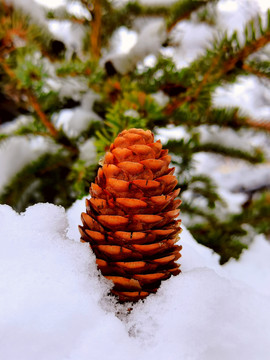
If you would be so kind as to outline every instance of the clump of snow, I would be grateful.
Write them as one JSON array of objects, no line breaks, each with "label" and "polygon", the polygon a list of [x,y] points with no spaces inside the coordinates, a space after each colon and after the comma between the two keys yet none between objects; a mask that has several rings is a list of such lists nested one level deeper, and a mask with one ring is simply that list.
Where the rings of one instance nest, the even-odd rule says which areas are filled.
[{"label": "clump of snow", "polygon": [[79,146],[80,154],[80,159],[84,161],[85,162],[85,166],[88,166],[92,164],[96,161],[97,153],[94,138],[90,138],[87,140]]},{"label": "clump of snow", "polygon": [[[165,281],[157,293],[134,305],[131,313],[127,315],[127,306],[117,304],[114,298],[106,296],[111,284],[98,274],[95,264],[95,259],[87,244],[78,243],[79,235],[76,228],[84,204],[84,200],[76,202],[66,214],[63,208],[49,204],[38,204],[28,208],[25,213],[19,215],[6,205],[0,205],[0,271],[0,314],[1,354],[4,359],[36,360],[93,359],[157,359],[201,360],[232,359],[267,360],[269,353],[270,320],[269,305],[269,277],[263,275],[269,268],[270,245],[262,237],[255,239],[254,245],[244,254],[243,263],[246,273],[242,268],[242,262],[231,262],[222,268],[218,264],[218,255],[213,255],[210,250],[196,243],[185,229],[180,239],[183,245],[182,274]],[[247,271],[254,258],[254,272]]]},{"label": "clump of snow", "polygon": [[76,78],[69,76],[71,77],[63,78],[64,79],[58,78],[51,78],[47,80],[48,86],[50,86],[54,91],[58,91],[59,93],[59,98],[62,100],[66,98],[70,98],[74,100],[75,101],[80,101],[82,97],[82,94],[87,92],[89,89],[86,82],[79,78],[80,79]]},{"label": "clump of snow", "polygon": [[269,84],[263,82],[257,77],[253,75],[247,76],[239,76],[236,83],[227,85],[217,88],[213,96],[213,100],[214,106],[219,107],[239,107],[243,115],[250,116],[258,121],[262,120],[269,121],[270,115],[270,99]]},{"label": "clump of snow", "polygon": [[160,91],[157,92],[152,94],[151,93],[151,97],[154,99],[156,103],[162,107],[165,107],[169,101],[169,96],[167,96],[164,92]]},{"label": "clump of snow", "polygon": [[206,153],[197,153],[194,158],[197,172],[207,174],[211,173],[211,175],[214,180],[222,189],[235,191],[243,189],[250,189],[263,186],[270,183],[270,173],[269,169],[270,167],[269,163],[265,163],[256,165],[252,165],[245,162],[213,154],[212,156]]},{"label": "clump of snow", "polygon": [[136,31],[129,29],[124,26],[120,26],[115,32],[112,37],[111,39],[110,46],[110,52],[113,54],[117,54],[126,53],[130,51],[132,47],[136,44],[138,37],[138,35]]},{"label": "clump of snow", "polygon": [[66,60],[71,60],[74,53],[76,53],[80,58],[84,59],[83,52],[83,39],[85,35],[85,31],[84,27],[80,24],[71,22],[67,20],[53,20],[48,20],[48,25],[49,29],[56,39],[63,41],[67,48],[66,55]]},{"label": "clump of snow", "polygon": [[92,121],[100,121],[100,117],[92,110],[93,105],[96,100],[99,99],[99,94],[94,93],[91,89],[82,96],[81,105],[72,109],[64,109],[60,111],[56,119],[54,118],[55,123],[57,128],[62,128],[67,135],[72,138],[77,137],[83,131],[87,129]]},{"label": "clump of snow", "polygon": [[[213,41],[216,34],[213,27],[204,23],[199,23],[191,21],[185,20],[177,24],[171,34],[171,43],[179,45],[173,49],[172,55],[177,67],[181,68],[187,66],[199,56],[204,54],[205,50],[210,47]],[[165,48],[162,53],[170,55],[170,49],[172,48],[167,49]]]},{"label": "clump of snow", "polygon": [[3,134],[11,134],[19,129],[23,126],[25,126],[33,122],[34,118],[30,115],[21,115],[12,121],[6,122],[0,125],[0,133]]},{"label": "clump of snow", "polygon": [[238,31],[238,37],[241,43],[244,41],[244,32],[243,30],[247,22],[255,18],[253,17],[260,12],[260,7],[257,1],[251,0],[221,0],[217,2],[217,22],[220,28],[223,32],[226,31],[230,36],[234,31]]},{"label": "clump of snow", "polygon": [[252,152],[253,148],[251,144],[247,139],[244,132],[240,132],[242,131],[237,132],[232,129],[228,128],[223,128],[223,129],[218,126],[206,126],[202,125],[199,129],[200,137],[200,141],[202,144],[209,143],[219,144],[231,149],[236,148],[240,150],[248,152]]},{"label": "clump of snow", "polygon": [[155,131],[156,129],[157,138],[160,139],[163,144],[164,144],[169,140],[179,140],[183,138],[185,139],[189,139],[191,137],[190,136],[183,126],[179,126],[169,125],[165,128],[156,128]]},{"label": "clump of snow", "polygon": [[18,173],[23,167],[35,160],[40,156],[46,152],[50,152],[56,149],[56,145],[49,139],[41,136],[19,136],[17,137],[11,137],[1,142],[0,151],[1,166],[0,177],[0,191],[2,191],[3,187],[7,184],[11,177]]},{"label": "clump of snow", "polygon": [[141,29],[138,35],[137,42],[129,50],[123,53],[109,54],[105,60],[111,62],[118,73],[125,74],[134,69],[139,61],[142,61],[147,55],[154,54],[154,55],[158,53],[162,44],[165,40],[167,36],[166,28],[164,19],[156,19],[146,23]]},{"label": "clump of snow", "polygon": [[5,1],[9,6],[9,4],[14,5],[15,8],[17,8],[21,9],[24,13],[28,14],[36,21],[40,24],[44,25],[47,27],[45,12],[44,10],[36,1],[32,0],[5,0]]},{"label": "clump of snow", "polygon": [[55,8],[66,5],[67,1],[65,0],[34,0],[38,3],[44,6],[51,8]]},{"label": "clump of snow", "polygon": [[80,1],[73,1],[69,3],[67,3],[66,8],[68,12],[79,18],[84,18],[90,21],[92,20],[91,17],[90,12],[86,9],[85,5],[84,7]]}]

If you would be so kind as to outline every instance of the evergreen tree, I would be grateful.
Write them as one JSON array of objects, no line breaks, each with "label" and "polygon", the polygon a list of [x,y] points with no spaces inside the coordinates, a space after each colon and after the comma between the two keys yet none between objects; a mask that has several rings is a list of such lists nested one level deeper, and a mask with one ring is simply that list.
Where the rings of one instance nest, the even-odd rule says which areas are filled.
[{"label": "evergreen tree", "polygon": [[[19,211],[36,202],[47,201],[69,207],[76,199],[87,195],[90,180],[94,179],[100,158],[118,133],[124,129],[136,127],[157,131],[162,127],[173,126],[185,135],[179,139],[168,141],[164,146],[170,150],[179,180],[183,201],[182,210],[186,225],[197,241],[211,248],[220,255],[220,262],[224,263],[232,257],[238,258],[247,244],[248,234],[259,233],[270,234],[269,219],[270,211],[269,184],[238,190],[247,193],[241,209],[237,214],[229,210],[227,199],[221,196],[212,175],[198,172],[195,166],[196,155],[203,152],[246,161],[254,166],[252,171],[256,171],[256,164],[266,162],[267,155],[263,146],[246,148],[216,140],[214,135],[224,131],[245,138],[245,134],[268,133],[270,129],[269,123],[243,116],[238,108],[232,107],[221,108],[214,105],[213,94],[220,85],[233,83],[242,75],[253,75],[264,81],[269,81],[270,71],[269,59],[262,54],[270,40],[270,11],[266,20],[256,15],[241,32],[235,32],[230,35],[216,31],[216,40],[199,56],[186,66],[178,66],[172,57],[168,56],[169,50],[177,48],[178,25],[187,20],[208,25],[215,30],[219,27],[215,20],[217,1],[201,1],[179,0],[168,6],[144,5],[134,0],[117,7],[109,0],[79,0],[83,15],[75,15],[66,7],[44,12],[48,20],[67,21],[83,33],[82,43],[74,48],[53,36],[45,23],[41,26],[26,10],[12,5],[11,1],[0,3],[0,96],[1,122],[12,121],[13,126],[2,125],[0,129],[0,146],[4,147],[14,139],[43,139],[45,150],[33,160],[18,168],[16,174],[8,179],[0,191],[0,202],[9,204]],[[132,29],[139,24],[144,25],[136,43],[127,54],[111,55],[110,48],[113,40],[121,27]],[[68,109],[72,109],[73,128],[60,120]],[[154,55],[154,62],[148,67],[143,60],[149,55]],[[202,131],[208,134],[205,141]]]}]

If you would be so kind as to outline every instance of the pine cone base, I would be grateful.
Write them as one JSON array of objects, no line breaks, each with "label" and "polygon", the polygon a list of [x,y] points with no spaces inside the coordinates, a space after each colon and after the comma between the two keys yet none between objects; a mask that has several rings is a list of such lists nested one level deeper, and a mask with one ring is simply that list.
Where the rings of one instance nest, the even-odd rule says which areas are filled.
[{"label": "pine cone base", "polygon": [[181,231],[180,220],[176,220],[179,214],[178,208],[181,202],[177,197],[181,189],[173,190],[178,182],[173,174],[175,168],[168,168],[171,160],[167,150],[163,149],[160,141],[154,142],[152,131],[139,129],[130,129],[122,132],[118,135],[105,156],[103,166],[99,169],[95,182],[91,184],[90,191],[91,198],[86,200],[86,210],[81,217],[83,226],[79,226],[81,241],[88,242],[96,257],[96,263],[102,274],[114,283],[111,293],[117,296],[120,302],[130,301],[134,302],[145,298],[150,294],[156,292],[162,281],[180,273],[180,265],[176,262],[180,257],[181,246],[176,245]]}]

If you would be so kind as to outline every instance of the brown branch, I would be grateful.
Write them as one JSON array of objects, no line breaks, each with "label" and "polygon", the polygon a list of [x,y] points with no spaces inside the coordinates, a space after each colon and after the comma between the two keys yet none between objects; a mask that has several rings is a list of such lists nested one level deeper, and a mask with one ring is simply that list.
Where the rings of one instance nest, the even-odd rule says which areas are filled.
[{"label": "brown branch", "polygon": [[33,93],[32,94],[30,90],[27,90],[26,92],[30,104],[35,111],[39,117],[44,126],[45,126],[52,136],[52,137],[56,138],[58,134],[58,132],[54,126],[49,120],[46,115],[41,108],[41,107],[37,99]]},{"label": "brown branch", "polygon": [[227,73],[231,71],[239,61],[243,61],[251,54],[257,51],[266,45],[270,42],[270,31],[267,31],[267,32],[255,41],[250,44],[248,44],[239,52],[237,56],[232,59],[229,59],[226,64],[225,62],[223,69],[217,74],[220,76]]},{"label": "brown branch", "polygon": [[182,14],[179,18],[175,19],[171,24],[170,22],[167,28],[167,32],[170,33],[179,22],[185,19],[188,19],[193,11],[194,10],[191,10],[184,14]]},{"label": "brown branch", "polygon": [[222,53],[221,55],[221,51],[217,56],[213,58],[211,65],[210,65],[208,70],[204,75],[203,79],[202,80],[199,84],[199,85],[196,89],[194,94],[192,95],[192,99],[196,99],[198,98],[200,93],[201,93],[202,88],[207,84],[209,78],[211,78],[211,75],[213,71],[217,65],[220,60]]},{"label": "brown branch", "polygon": [[254,68],[247,64],[243,64],[242,69],[248,72],[249,73],[250,73],[262,78],[269,78],[269,75],[266,74]]},{"label": "brown branch", "polygon": [[90,37],[91,46],[92,54],[94,58],[94,59],[98,59],[100,57],[101,51],[101,30],[102,12],[101,1],[99,0],[94,0],[93,3],[93,10],[92,15],[93,19],[91,23],[92,25],[92,29]]},{"label": "brown branch", "polygon": [[[33,93],[28,89],[23,89],[25,90],[30,104],[35,111],[39,117],[44,126],[45,126],[53,138],[57,137],[58,133],[54,126],[49,120],[46,115],[41,108],[41,107],[37,99]],[[15,72],[11,69],[5,61],[5,59],[1,59],[1,64],[3,68],[6,73],[10,78],[15,80],[19,83],[21,82],[20,81],[16,76]]]},{"label": "brown branch", "polygon": [[270,133],[270,121],[265,120],[264,122],[264,120],[260,121],[256,120],[246,119],[246,123],[251,127],[258,130],[259,129],[263,129],[261,130],[269,131]]},{"label": "brown branch", "polygon": [[185,103],[190,101],[194,102],[199,96],[203,88],[210,80],[222,78],[226,74],[230,72],[235,67],[238,62],[243,61],[252,53],[256,52],[270,42],[270,31],[269,31],[258,39],[250,44],[248,44],[240,51],[239,51],[238,55],[233,58],[228,59],[222,66],[220,70],[213,73],[213,70],[217,64],[220,58],[221,54],[216,57],[212,62],[208,70],[205,74],[201,82],[198,83],[197,88],[193,94],[183,95],[176,98],[166,106],[165,111],[165,115],[170,115],[180,106]]}]

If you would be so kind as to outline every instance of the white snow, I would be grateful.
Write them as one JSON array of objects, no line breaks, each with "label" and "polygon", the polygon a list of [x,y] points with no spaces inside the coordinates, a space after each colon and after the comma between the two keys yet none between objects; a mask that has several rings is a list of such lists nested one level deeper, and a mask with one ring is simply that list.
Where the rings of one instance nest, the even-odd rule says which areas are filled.
[{"label": "white snow", "polygon": [[0,191],[2,191],[4,186],[8,184],[9,180],[21,170],[25,165],[29,164],[40,156],[44,153],[53,151],[57,148],[55,144],[49,139],[41,136],[18,136],[16,137],[11,137],[1,142],[0,151]]},{"label": "white snow", "polygon": [[85,35],[85,30],[81,24],[76,23],[72,23],[67,20],[56,20],[48,20],[48,25],[49,29],[56,39],[63,41],[67,48],[66,57],[67,60],[71,60],[74,53],[76,53],[79,57],[83,59],[82,49],[83,45],[82,46],[83,39]]},{"label": "white snow", "polygon": [[222,87],[218,87],[213,95],[213,102],[215,107],[239,107],[243,115],[248,116],[258,121],[262,120],[270,122],[270,99],[269,82],[264,82],[257,77],[253,75],[247,76],[239,76],[236,83],[232,84],[228,84]]},{"label": "white snow", "polygon": [[14,5],[14,7],[21,9],[23,12],[31,16],[34,20],[40,24],[41,24],[46,27],[46,18],[44,9],[34,0],[5,0],[5,1],[9,6],[9,4]]},{"label": "white snow", "polygon": [[171,34],[171,40],[173,44],[178,46],[173,48],[171,47],[163,49],[163,53],[169,56],[172,54],[175,62],[178,68],[181,68],[187,66],[199,56],[204,54],[205,50],[210,47],[213,40],[216,35],[216,33],[212,27],[204,23],[198,23],[186,20],[183,20],[174,28]]},{"label": "white snow", "polygon": [[247,22],[254,19],[255,15],[259,13],[260,11],[259,1],[249,0],[222,0],[217,2],[217,21],[219,26],[222,31],[227,31],[228,35],[232,35],[235,30],[238,31],[239,39],[242,42],[244,38],[243,30]]},{"label": "white snow", "polygon": [[59,112],[54,118],[55,125],[58,129],[62,128],[67,135],[72,138],[77,137],[83,131],[87,129],[92,121],[100,121],[100,118],[92,109],[94,102],[100,98],[100,96],[92,91],[93,90],[88,90],[82,97],[81,101],[81,105],[72,109],[64,109]]},{"label": "white snow", "polygon": [[218,266],[218,256],[213,254],[209,249],[197,244],[185,229],[181,235],[182,253],[182,274],[163,283],[158,293],[135,305],[130,315],[126,315],[126,305],[117,305],[114,298],[107,296],[110,285],[96,270],[94,257],[87,244],[80,244],[77,228],[80,213],[84,208],[84,200],[76,202],[67,213],[60,207],[50,204],[38,204],[28,208],[25,213],[19,215],[6,205],[0,205],[0,292],[0,348],[2,358],[6,360],[25,360],[104,359],[157,359],[230,360],[234,359],[267,360],[269,355],[270,318],[269,305],[270,296],[269,277],[270,244],[262,237],[258,237],[239,262],[231,261],[224,267]]},{"label": "white snow", "polygon": [[95,143],[95,138],[89,138],[79,146],[80,154],[80,159],[84,161],[85,162],[85,166],[88,166],[96,162],[97,154]]},{"label": "white snow", "polygon": [[166,38],[166,30],[165,23],[164,19],[158,18],[147,22],[146,24],[140,24],[140,30],[137,38],[137,42],[130,48],[128,45],[129,51],[127,49],[125,52],[108,54],[104,60],[105,61],[111,61],[118,73],[123,74],[123,75],[134,69],[139,61],[143,61],[145,57],[151,54],[156,55],[159,51],[162,44]]},{"label": "white snow", "polygon": [[55,8],[66,5],[66,0],[34,0],[38,3],[44,6],[51,8]]}]

